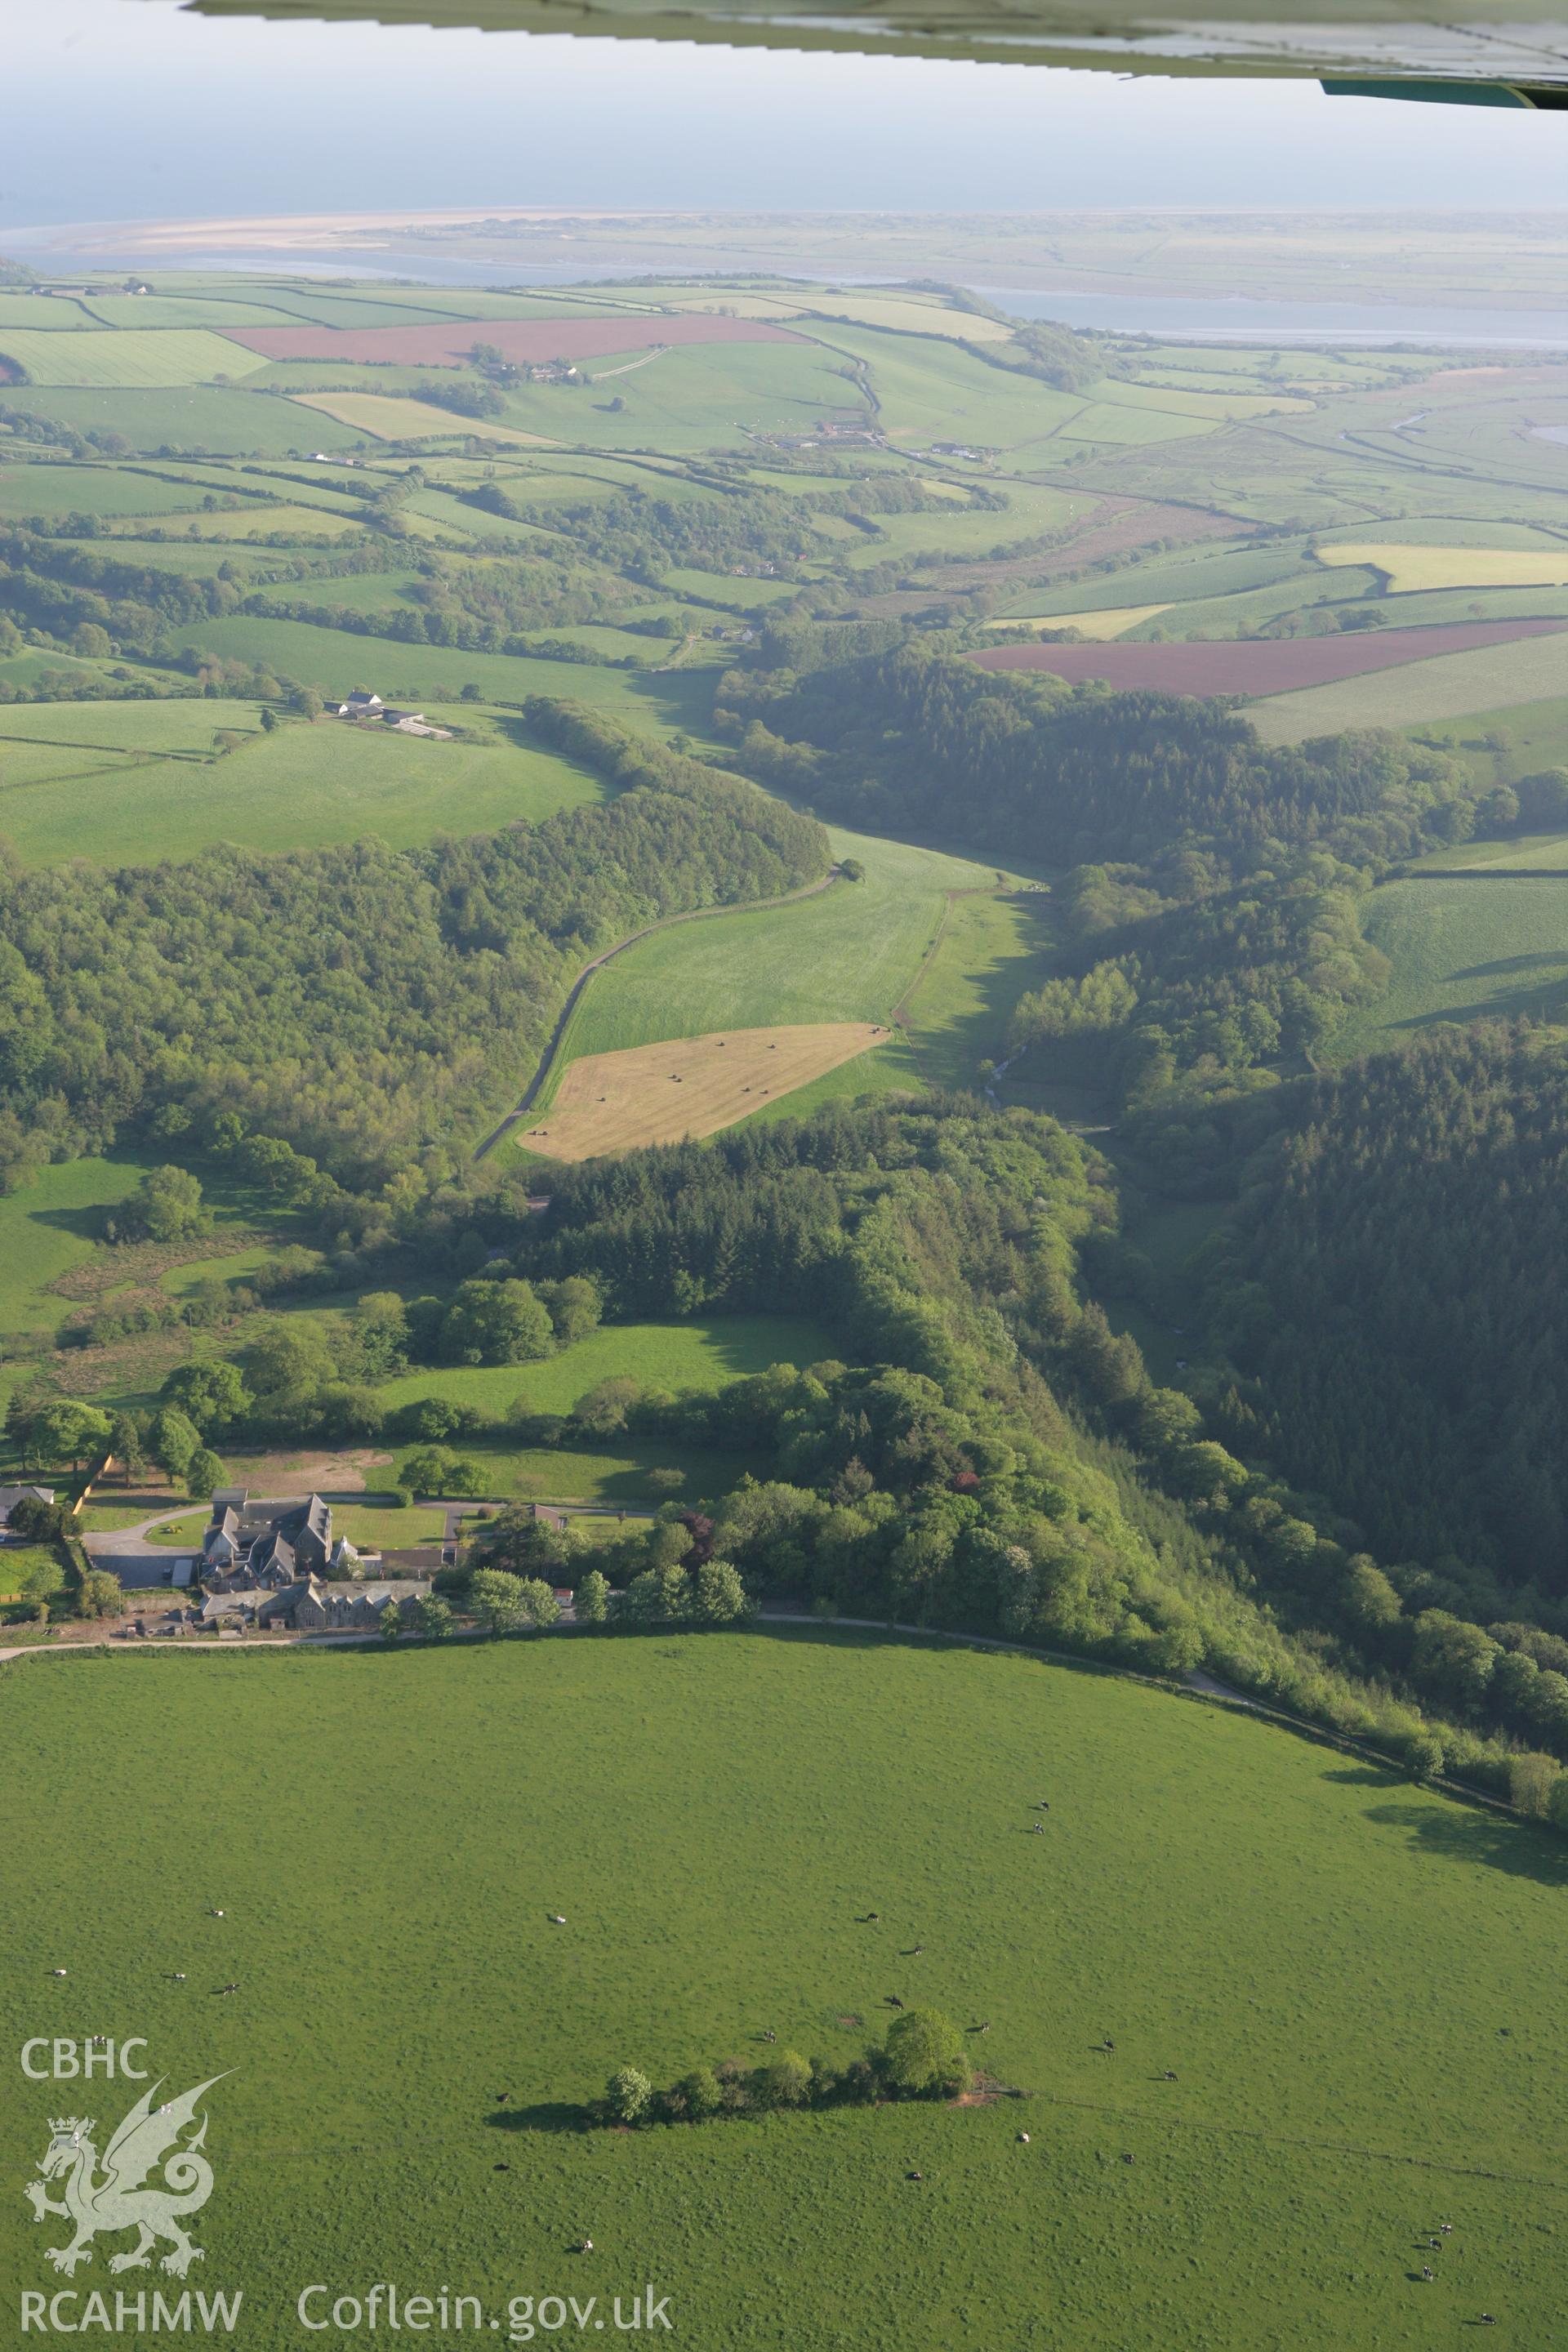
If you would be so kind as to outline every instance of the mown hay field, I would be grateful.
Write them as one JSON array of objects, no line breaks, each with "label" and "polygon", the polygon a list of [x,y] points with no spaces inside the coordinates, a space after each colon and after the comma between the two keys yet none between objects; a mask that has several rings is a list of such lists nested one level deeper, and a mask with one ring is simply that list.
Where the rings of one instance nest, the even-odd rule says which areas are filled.
[{"label": "mown hay field", "polygon": [[223,374],[241,378],[260,364],[254,355],[226,338],[202,329],[51,331],[0,328],[0,354],[20,364],[31,383],[47,387],[155,387],[205,383]]},{"label": "mown hay field", "polygon": [[733,1030],[579,1057],[568,1065],[540,1122],[518,1130],[517,1139],[531,1150],[552,1159],[570,1160],[710,1135],[866,1053],[889,1034],[881,1024],[841,1023]]},{"label": "mown hay field", "polygon": [[1384,573],[1394,593],[1464,587],[1489,588],[1568,584],[1568,546],[1540,546],[1530,550],[1366,542],[1351,542],[1320,547],[1319,561],[1331,566],[1366,566]]},{"label": "mown hay field", "polygon": [[984,624],[991,629],[1072,627],[1091,641],[1110,641],[1172,609],[1170,604],[1155,604],[1087,610],[1040,615],[1011,615]]},{"label": "mown hay field", "polygon": [[296,406],[310,409],[376,438],[394,442],[439,437],[474,437],[522,446],[554,446],[547,438],[483,418],[468,418],[427,400],[394,398],[374,393],[300,393],[291,395]]},{"label": "mown hay field", "polygon": [[[937,940],[949,891],[992,888],[995,870],[922,847],[833,830],[835,856],[858,857],[867,868],[862,882],[837,881],[826,891],[770,908],[732,910],[668,927],[636,944],[593,976],[573,1013],[561,1046],[563,1062],[682,1036],[729,1035],[730,1026],[771,1029],[795,1024],[888,1024]],[[873,1086],[892,1082],[895,1048],[886,1047],[846,1071],[846,1081]]]},{"label": "mown hay field", "polygon": [[[33,1657],[4,1671],[0,1736],[11,1852],[0,2001],[12,2048],[37,2034],[141,2033],[164,2099],[215,2075],[205,2147],[216,2174],[192,2286],[244,2294],[243,2340],[258,2352],[294,2352],[305,2285],[472,2293],[504,2326],[511,2296],[658,2294],[689,2352],[945,2352],[956,2343],[1130,2352],[1291,2352],[1461,2342],[1483,2308],[1532,2352],[1563,2334],[1568,2035],[1554,1990],[1568,1862],[1552,1839],[1245,1717],[1098,1674],[845,1631],[783,1629],[710,1637],[514,1643],[392,1653]],[[627,2133],[574,2131],[573,2111],[626,2063],[666,2083],[700,2061],[795,2048],[842,2063],[883,2032],[889,1993],[992,2029],[971,2045],[994,2077],[1030,2098],[963,2109],[922,2103]],[[6,2177],[26,2179],[62,2105],[88,2106],[110,2129],[131,2100],[100,2079],[89,2102],[21,2080],[0,2121]],[[337,1792],[313,1808],[257,1801],[240,1839],[193,1836],[189,1790],[215,1770],[265,1790],[286,1756],[291,1782]],[[0,2215],[4,2260],[23,2289],[114,2287],[102,2264],[67,2283],[44,2260],[59,2237],[14,2196]],[[352,1985],[353,2031],[300,1990]],[[105,1789],[135,1790],[134,1836]]]}]

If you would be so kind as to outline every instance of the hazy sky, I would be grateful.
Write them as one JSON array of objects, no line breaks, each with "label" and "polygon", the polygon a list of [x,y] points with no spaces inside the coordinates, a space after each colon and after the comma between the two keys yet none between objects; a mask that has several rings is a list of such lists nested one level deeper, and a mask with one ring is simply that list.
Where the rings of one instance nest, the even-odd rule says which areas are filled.
[{"label": "hazy sky", "polygon": [[1568,205],[1568,117],[1325,99],[1312,83],[1142,79],[1044,69],[407,28],[200,18],[165,0],[8,0],[3,41],[6,131],[0,145],[0,237],[6,228],[84,220],[400,206],[523,205],[931,210],[1172,205],[1516,207]]}]

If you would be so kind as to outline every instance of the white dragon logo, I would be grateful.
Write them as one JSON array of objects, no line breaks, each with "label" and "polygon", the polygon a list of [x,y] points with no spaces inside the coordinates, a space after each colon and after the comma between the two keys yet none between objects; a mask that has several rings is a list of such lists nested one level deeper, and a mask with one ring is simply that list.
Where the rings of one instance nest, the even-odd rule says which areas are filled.
[{"label": "white dragon logo", "polygon": [[[136,2247],[110,2258],[112,2273],[148,2266],[155,2242],[166,2238],[173,2248],[161,2261],[162,2270],[181,2276],[205,2256],[182,2226],[182,2220],[200,2210],[212,2192],[214,2175],[202,2149],[207,2130],[205,2114],[193,2138],[180,2145],[180,2136],[195,2119],[198,2103],[222,2074],[155,2108],[152,2103],[162,2083],[154,2083],[117,2126],[103,2153],[100,2177],[92,2118],[50,2118],[50,2142],[37,2168],[41,2179],[26,2183],[24,2191],[38,2221],[49,2214],[65,2216],[75,2224],[71,2243],[47,2251],[49,2262],[68,2275],[91,2258],[91,2240],[100,2233],[112,2234],[134,2228],[140,2232]],[[64,2176],[64,2201],[49,2200],[44,2184]],[[163,2185],[142,2185],[161,2164]]]}]

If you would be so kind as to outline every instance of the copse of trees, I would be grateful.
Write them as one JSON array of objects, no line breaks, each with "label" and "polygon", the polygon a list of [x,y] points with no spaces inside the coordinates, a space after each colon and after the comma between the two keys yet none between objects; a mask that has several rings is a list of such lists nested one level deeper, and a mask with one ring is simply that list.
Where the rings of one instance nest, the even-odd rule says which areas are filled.
[{"label": "copse of trees", "polygon": [[627,2064],[612,2074],[603,2097],[584,2108],[584,2122],[599,2126],[635,2127],[763,2116],[779,2112],[904,2099],[953,2099],[970,2089],[975,2075],[960,2030],[934,2009],[910,2009],[890,2024],[884,2043],[845,2065],[777,2046],[760,2064],[748,2065],[736,2058],[698,2066],[674,2083],[658,2090],[642,2069]]}]

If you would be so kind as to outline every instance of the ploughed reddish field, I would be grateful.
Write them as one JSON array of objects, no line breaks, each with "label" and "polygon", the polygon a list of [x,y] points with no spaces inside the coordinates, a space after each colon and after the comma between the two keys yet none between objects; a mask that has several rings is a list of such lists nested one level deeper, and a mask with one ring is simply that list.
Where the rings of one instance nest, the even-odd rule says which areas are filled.
[{"label": "ploughed reddish field", "polygon": [[490,344],[514,363],[573,361],[662,345],[803,340],[767,321],[703,314],[664,316],[629,313],[612,317],[572,317],[556,320],[448,321],[407,327],[343,330],[314,326],[225,330],[227,339],[274,360],[387,362],[407,365],[461,364],[477,342]]},{"label": "ploughed reddish field", "polygon": [[1073,683],[1100,679],[1121,690],[1152,690],[1197,696],[1226,695],[1266,697],[1446,655],[1568,629],[1568,621],[1541,618],[1429,625],[1302,639],[1191,643],[1035,644],[995,647],[969,656],[986,669],[1047,671]]}]

